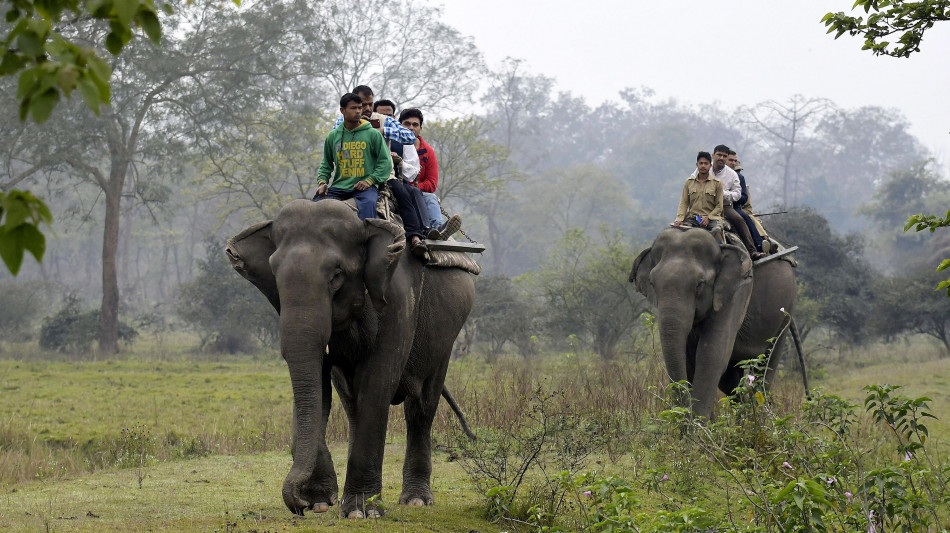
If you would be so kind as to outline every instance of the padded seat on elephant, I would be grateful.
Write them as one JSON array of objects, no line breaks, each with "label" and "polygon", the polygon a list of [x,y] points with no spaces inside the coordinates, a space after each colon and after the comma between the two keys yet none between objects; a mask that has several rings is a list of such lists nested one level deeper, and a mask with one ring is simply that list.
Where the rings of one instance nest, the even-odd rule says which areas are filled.
[{"label": "padded seat on elephant", "polygon": [[[728,243],[736,246],[744,250],[745,248],[739,235],[731,231],[731,228],[729,231],[725,231],[724,234]],[[783,251],[787,248],[773,238],[769,239],[776,246],[771,250],[770,255],[774,255]],[[798,266],[797,260],[789,253],[778,258],[779,260],[783,260],[789,263],[793,268]]]},{"label": "padded seat on elephant", "polygon": [[[459,268],[478,276],[481,272],[481,267],[468,253],[453,251],[430,249],[427,253],[426,266],[440,268]],[[377,203],[377,213],[380,218],[401,226],[403,223],[397,212],[395,200],[386,187],[380,190],[379,199]],[[343,202],[355,212],[358,212],[355,199],[351,198]]]}]

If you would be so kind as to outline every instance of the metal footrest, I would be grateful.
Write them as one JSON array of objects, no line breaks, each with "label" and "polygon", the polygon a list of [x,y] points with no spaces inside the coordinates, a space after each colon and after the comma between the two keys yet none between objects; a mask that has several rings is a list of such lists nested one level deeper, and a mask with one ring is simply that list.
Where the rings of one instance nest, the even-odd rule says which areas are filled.
[{"label": "metal footrest", "polygon": [[475,253],[480,253],[486,251],[486,246],[480,243],[468,243],[456,241],[430,240],[426,238],[423,242],[429,250],[436,251],[449,251]]},{"label": "metal footrest", "polygon": [[794,252],[798,250],[799,246],[792,246],[794,247],[787,248],[774,254],[769,255],[765,257],[754,262],[753,266],[759,265],[777,259]]}]

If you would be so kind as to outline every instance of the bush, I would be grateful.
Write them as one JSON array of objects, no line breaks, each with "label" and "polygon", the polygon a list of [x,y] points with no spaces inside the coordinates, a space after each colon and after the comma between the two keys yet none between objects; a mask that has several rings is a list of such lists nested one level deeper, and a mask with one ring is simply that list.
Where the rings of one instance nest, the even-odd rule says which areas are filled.
[{"label": "bush", "polygon": [[252,352],[259,343],[274,344],[278,337],[278,315],[264,296],[254,287],[233,270],[226,257],[223,245],[216,240],[208,243],[206,258],[198,264],[199,275],[192,281],[181,285],[177,293],[176,310],[179,317],[201,336],[201,348],[220,353]]},{"label": "bush", "polygon": [[49,292],[51,284],[41,281],[29,281],[25,282],[11,281],[2,281],[0,285],[0,338],[8,340],[16,339],[30,340],[35,332],[36,321],[49,304]]},{"label": "bush", "polygon": [[[68,295],[65,300],[63,308],[53,316],[44,319],[40,335],[40,346],[45,349],[63,352],[83,352],[89,350],[93,342],[98,339],[100,330],[101,310],[82,311],[82,305],[80,299],[74,295]],[[138,334],[137,331],[121,320],[119,324],[118,337],[121,342],[131,343]]]}]

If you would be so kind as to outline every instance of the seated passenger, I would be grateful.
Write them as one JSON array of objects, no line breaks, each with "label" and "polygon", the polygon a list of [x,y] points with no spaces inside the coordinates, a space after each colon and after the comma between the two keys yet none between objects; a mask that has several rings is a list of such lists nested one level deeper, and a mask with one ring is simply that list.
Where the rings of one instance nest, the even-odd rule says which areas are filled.
[{"label": "seated passenger", "polygon": [[[329,198],[343,200],[355,198],[360,219],[375,218],[378,195],[377,186],[387,180],[392,170],[392,161],[388,154],[382,135],[372,127],[368,121],[362,119],[362,103],[360,97],[348,92],[340,99],[340,111],[343,116],[339,126],[330,132],[325,141],[323,158],[318,170],[317,190],[313,200],[317,201]],[[344,132],[347,139],[344,143]]]},{"label": "seated passenger", "polygon": [[[428,250],[423,242],[428,229],[424,225],[420,210],[417,204],[417,199],[396,173],[396,164],[393,169],[387,183],[396,201],[397,211],[402,219],[410,249],[416,255],[424,256]],[[403,141],[408,140],[408,145],[411,149],[416,137],[412,132],[398,124],[393,117],[373,111],[374,106],[372,89],[366,86],[359,86],[354,89],[354,93],[358,94],[362,103],[362,114],[383,136],[390,151],[391,162],[398,158],[402,162],[398,154],[405,154]],[[397,156],[393,159],[393,149],[399,150]],[[417,164],[415,172],[419,172]]]},{"label": "seated passenger", "polygon": [[[403,110],[399,117],[400,124],[413,131],[416,136],[415,147],[418,153],[421,164],[421,169],[414,184],[422,193],[430,227],[437,228],[448,233],[439,237],[447,238],[457,231],[458,227],[453,229],[449,226],[455,226],[457,215],[453,215],[448,222],[442,224],[442,214],[439,200],[435,192],[438,186],[439,178],[438,160],[435,150],[421,136],[424,120],[421,110],[414,108]],[[460,216],[457,221],[459,228],[461,221]]]},{"label": "seated passenger", "polygon": [[696,163],[697,171],[687,179],[684,185],[677,213],[676,220],[670,225],[677,227],[685,225],[705,228],[714,234],[721,244],[724,240],[720,223],[722,217],[723,203],[723,184],[710,173],[712,158],[708,152],[702,151],[698,153]]},{"label": "seated passenger", "polygon": [[[748,190],[745,178],[742,173],[739,164],[736,152],[730,149],[726,161],[727,166],[734,170],[738,176],[741,189],[741,195],[739,199],[733,203],[733,207],[737,214],[741,216],[754,244],[756,251],[760,252],[767,253],[763,240],[762,234],[759,231],[751,215],[742,208],[748,201]],[[753,256],[753,259],[760,258]]]}]

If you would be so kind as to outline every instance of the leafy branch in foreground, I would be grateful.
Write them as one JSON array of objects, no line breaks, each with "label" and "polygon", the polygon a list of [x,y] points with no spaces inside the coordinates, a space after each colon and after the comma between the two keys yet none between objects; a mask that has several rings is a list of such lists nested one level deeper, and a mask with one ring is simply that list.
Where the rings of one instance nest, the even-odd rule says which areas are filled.
[{"label": "leafy branch in foreground", "polygon": [[28,192],[13,190],[7,192],[0,191],[0,257],[11,273],[16,275],[22,263],[24,251],[29,251],[37,261],[41,261],[46,249],[45,237],[39,229],[40,224],[50,225],[52,221],[52,215],[46,204],[40,199]]},{"label": "leafy branch in foreground", "polygon": [[[826,14],[821,20],[828,29],[827,33],[836,32],[835,39],[846,33],[852,36],[862,35],[866,40],[861,50],[870,50],[876,55],[885,55],[895,57],[908,57],[913,53],[920,51],[920,44],[925,32],[937,22],[950,20],[950,1],[857,0],[851,8],[864,8],[867,18],[850,16],[842,12]],[[896,42],[885,40],[898,35]]]},{"label": "leafy branch in foreground", "polygon": [[[925,230],[929,230],[932,234],[938,228],[950,226],[950,211],[949,209],[944,217],[939,217],[935,215],[929,215],[919,214],[909,217],[904,229],[904,233],[908,231],[912,228],[918,232]],[[948,297],[950,297],[950,277],[948,279],[940,282],[935,290],[946,289]],[[950,259],[944,259],[935,271],[940,272],[950,267]]]}]

